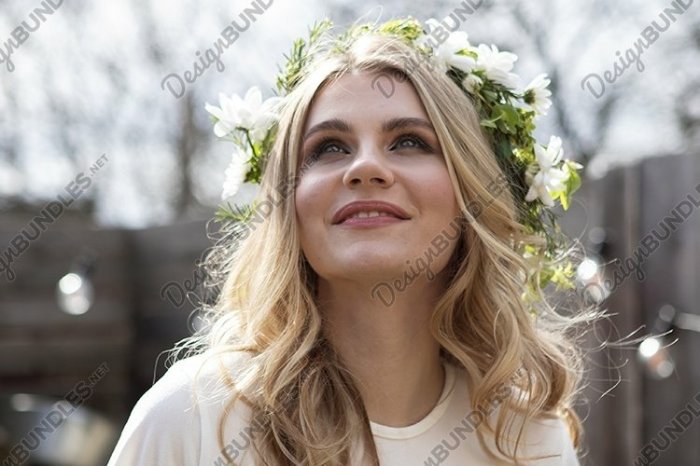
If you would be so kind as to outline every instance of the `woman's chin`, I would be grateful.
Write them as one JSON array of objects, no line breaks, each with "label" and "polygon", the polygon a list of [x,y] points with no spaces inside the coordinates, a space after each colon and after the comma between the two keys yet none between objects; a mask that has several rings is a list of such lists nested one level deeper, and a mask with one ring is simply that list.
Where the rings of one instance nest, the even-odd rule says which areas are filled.
[{"label": "woman's chin", "polygon": [[364,283],[371,288],[380,283],[389,283],[409,281],[413,282],[417,277],[418,274],[411,270],[407,264],[405,259],[384,259],[376,262],[365,260],[360,263],[343,263],[341,262],[335,265],[344,265],[343,269],[337,269],[334,273],[326,275],[330,281],[336,280],[357,283]]}]

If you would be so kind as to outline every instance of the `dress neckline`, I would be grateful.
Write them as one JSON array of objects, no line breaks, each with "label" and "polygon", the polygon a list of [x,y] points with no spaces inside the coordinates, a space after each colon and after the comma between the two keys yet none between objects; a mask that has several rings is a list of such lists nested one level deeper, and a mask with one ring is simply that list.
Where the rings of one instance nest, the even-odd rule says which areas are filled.
[{"label": "dress neckline", "polygon": [[442,392],[437,403],[429,413],[423,418],[412,425],[400,427],[393,427],[380,424],[370,421],[370,426],[374,436],[390,439],[406,439],[418,436],[429,429],[436,424],[446,411],[453,396],[456,377],[454,366],[447,362],[443,361],[445,376],[443,388]]}]

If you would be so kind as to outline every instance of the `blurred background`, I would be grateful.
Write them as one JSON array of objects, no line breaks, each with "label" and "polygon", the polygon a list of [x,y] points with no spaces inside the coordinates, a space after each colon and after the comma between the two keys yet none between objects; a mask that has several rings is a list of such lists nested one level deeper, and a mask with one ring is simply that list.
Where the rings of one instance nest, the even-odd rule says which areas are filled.
[{"label": "blurred background", "polygon": [[[543,71],[551,77],[552,107],[538,122],[537,135],[546,141],[551,133],[563,137],[566,156],[585,165],[583,186],[561,221],[567,232],[587,246],[590,256],[576,272],[583,297],[602,302],[612,316],[586,335],[590,360],[585,391],[577,410],[586,427],[587,465],[700,465],[700,457],[700,169],[700,5],[691,0],[557,1],[356,1],[253,1],[124,0],[113,2],[0,0],[0,459],[3,465],[104,465],[135,401],[165,372],[163,351],[191,332],[194,308],[185,295],[197,292],[202,277],[194,266],[211,243],[205,228],[218,206],[233,146],[214,137],[205,102],[217,105],[219,92],[243,95],[252,84],[261,87],[264,99],[273,95],[277,71],[294,38],[307,36],[308,26],[326,16],[342,27],[364,14],[367,20],[398,15],[441,19],[467,4],[475,11],[460,27],[473,43],[493,43],[518,55],[515,70],[526,83]],[[188,83],[171,75],[188,76],[226,28],[245,8],[264,10],[219,58]],[[48,434],[39,442],[29,435],[40,424]],[[630,336],[640,340],[630,347],[614,343]],[[650,332],[665,336],[644,339]]]}]

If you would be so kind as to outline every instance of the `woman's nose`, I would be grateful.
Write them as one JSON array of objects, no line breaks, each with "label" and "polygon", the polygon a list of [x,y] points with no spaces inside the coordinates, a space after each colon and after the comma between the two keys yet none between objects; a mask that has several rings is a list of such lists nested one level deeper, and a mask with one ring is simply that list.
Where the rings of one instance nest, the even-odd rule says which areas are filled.
[{"label": "woman's nose", "polygon": [[353,157],[351,162],[348,166],[343,178],[343,182],[348,186],[353,186],[359,184],[376,184],[388,186],[394,183],[394,175],[388,159],[382,148],[377,144],[366,144],[361,146]]}]

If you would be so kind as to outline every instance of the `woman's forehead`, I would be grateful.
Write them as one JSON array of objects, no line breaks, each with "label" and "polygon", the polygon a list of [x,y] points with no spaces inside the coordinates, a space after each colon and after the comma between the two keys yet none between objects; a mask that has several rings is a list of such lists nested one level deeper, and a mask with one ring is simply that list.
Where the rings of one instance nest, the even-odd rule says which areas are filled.
[{"label": "woman's forehead", "polygon": [[[368,119],[385,119],[401,117],[414,117],[428,120],[428,115],[417,92],[409,80],[400,81],[394,79],[393,75],[373,72],[356,72],[344,75],[338,79],[328,83],[319,90],[312,101],[304,130],[305,134],[311,127],[327,120],[334,119],[362,121]],[[393,91],[390,96],[377,90],[376,84],[378,77],[383,80],[392,80]]]}]

